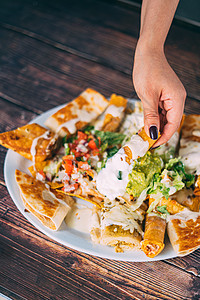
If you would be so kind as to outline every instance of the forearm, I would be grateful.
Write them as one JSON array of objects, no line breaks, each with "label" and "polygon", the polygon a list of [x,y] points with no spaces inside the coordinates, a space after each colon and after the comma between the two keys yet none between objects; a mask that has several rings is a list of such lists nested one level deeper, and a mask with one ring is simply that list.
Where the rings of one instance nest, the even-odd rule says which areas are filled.
[{"label": "forearm", "polygon": [[140,36],[139,43],[145,46],[149,47],[153,49],[158,49],[163,50],[165,40],[175,13],[179,0],[143,0],[142,6],[141,17],[141,23]]}]

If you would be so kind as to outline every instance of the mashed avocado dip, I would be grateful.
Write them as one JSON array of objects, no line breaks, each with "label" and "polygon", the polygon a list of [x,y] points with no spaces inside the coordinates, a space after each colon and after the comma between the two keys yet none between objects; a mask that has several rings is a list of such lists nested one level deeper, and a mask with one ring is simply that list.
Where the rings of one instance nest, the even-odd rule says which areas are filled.
[{"label": "mashed avocado dip", "polygon": [[144,156],[138,159],[134,162],[132,171],[129,175],[129,180],[128,184],[126,188],[126,192],[135,197],[139,197],[139,196],[144,189],[149,185],[155,173],[159,173],[161,172],[162,164],[163,164],[162,159],[156,154],[152,154],[149,150]]}]

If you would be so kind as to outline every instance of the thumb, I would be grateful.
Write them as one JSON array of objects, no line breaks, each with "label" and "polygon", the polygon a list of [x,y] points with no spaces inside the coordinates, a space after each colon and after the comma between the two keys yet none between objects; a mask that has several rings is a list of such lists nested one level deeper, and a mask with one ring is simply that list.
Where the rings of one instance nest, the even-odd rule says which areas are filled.
[{"label": "thumb", "polygon": [[158,106],[157,106],[154,101],[151,106],[147,105],[144,103],[143,102],[144,114],[144,125],[145,131],[150,138],[154,140],[156,140],[158,137],[158,133],[160,129],[160,120],[158,110]]}]

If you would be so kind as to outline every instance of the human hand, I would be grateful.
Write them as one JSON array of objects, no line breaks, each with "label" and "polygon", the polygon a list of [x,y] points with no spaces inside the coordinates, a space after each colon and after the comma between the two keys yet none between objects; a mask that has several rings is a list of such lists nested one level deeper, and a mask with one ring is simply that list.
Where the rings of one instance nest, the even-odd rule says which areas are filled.
[{"label": "human hand", "polygon": [[162,49],[156,50],[143,47],[139,41],[136,49],[134,62],[133,75],[133,83],[138,96],[141,100],[143,104],[144,114],[144,119],[145,131],[151,138],[156,139],[157,137],[157,130],[161,132],[161,136],[154,146],[155,147],[167,142],[179,127],[183,115],[186,92],[182,84],[177,76],[168,63]]}]

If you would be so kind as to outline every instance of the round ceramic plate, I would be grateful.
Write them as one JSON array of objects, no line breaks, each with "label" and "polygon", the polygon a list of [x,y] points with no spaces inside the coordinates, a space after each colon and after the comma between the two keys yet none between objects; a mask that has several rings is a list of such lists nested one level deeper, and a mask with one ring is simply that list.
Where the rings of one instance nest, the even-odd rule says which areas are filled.
[{"label": "round ceramic plate", "polygon": [[[166,245],[163,251],[159,255],[152,259],[147,257],[142,251],[137,251],[133,250],[127,251],[123,253],[116,253],[112,247],[100,245],[93,244],[90,238],[89,234],[83,233],[74,229],[68,228],[64,221],[58,231],[55,232],[47,228],[35,217],[32,214],[25,211],[25,208],[21,199],[18,186],[15,180],[15,170],[18,169],[24,172],[29,173],[28,168],[32,162],[24,158],[10,149],[7,153],[4,166],[4,175],[7,188],[15,204],[20,211],[25,217],[31,223],[39,230],[54,240],[66,246],[85,253],[92,255],[110,259],[125,261],[139,262],[160,260],[172,258],[176,256],[176,254],[173,249],[168,239],[166,239],[165,243]],[[31,123],[37,123],[44,126],[45,120],[63,106],[59,106],[52,109],[42,114],[31,121]],[[89,206],[90,204],[83,200],[77,199],[78,203],[81,203]]]}]

